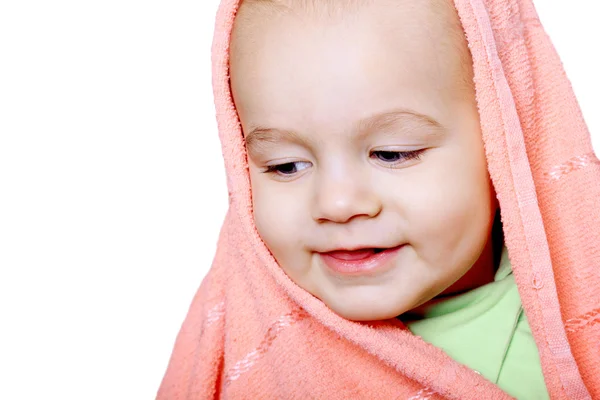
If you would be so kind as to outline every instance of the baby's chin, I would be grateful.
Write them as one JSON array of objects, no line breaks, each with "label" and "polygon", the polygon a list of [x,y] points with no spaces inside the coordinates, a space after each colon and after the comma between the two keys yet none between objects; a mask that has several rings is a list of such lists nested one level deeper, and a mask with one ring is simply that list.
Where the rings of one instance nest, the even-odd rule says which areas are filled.
[{"label": "baby's chin", "polygon": [[416,293],[406,294],[403,295],[397,291],[390,292],[377,287],[363,287],[359,288],[347,288],[335,291],[328,290],[324,296],[312,293],[325,303],[330,309],[343,318],[354,321],[369,321],[393,319],[430,300],[433,296],[427,296],[423,297]]}]

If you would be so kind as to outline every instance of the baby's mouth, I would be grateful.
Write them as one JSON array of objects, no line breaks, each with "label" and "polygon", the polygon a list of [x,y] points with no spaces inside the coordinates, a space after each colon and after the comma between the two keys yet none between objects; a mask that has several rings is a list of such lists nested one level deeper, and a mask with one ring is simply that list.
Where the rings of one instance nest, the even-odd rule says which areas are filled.
[{"label": "baby's mouth", "polygon": [[393,267],[393,261],[397,253],[404,245],[400,245],[392,248],[361,248],[352,250],[342,249],[319,253],[322,261],[331,271],[337,274],[348,275],[353,275],[372,274],[379,270],[380,272]]},{"label": "baby's mouth", "polygon": [[349,250],[339,250],[323,253],[324,254],[336,259],[340,260],[353,261],[363,260],[368,258],[376,254],[383,252],[388,249],[380,248],[363,248],[365,249]]}]

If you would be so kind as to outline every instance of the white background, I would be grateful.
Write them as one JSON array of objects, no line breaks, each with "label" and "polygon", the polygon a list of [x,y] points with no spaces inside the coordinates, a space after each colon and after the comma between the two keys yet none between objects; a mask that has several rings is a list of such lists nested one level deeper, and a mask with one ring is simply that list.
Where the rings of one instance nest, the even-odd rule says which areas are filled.
[{"label": "white background", "polygon": [[[0,399],[153,399],[171,353],[173,343],[195,291],[211,263],[217,236],[227,205],[223,164],[216,129],[211,89],[210,48],[217,0],[142,1],[138,0],[66,1],[6,0],[0,8]],[[600,77],[598,5],[590,0],[538,0],[538,12],[564,62],[592,134],[596,153],[600,148]]]}]

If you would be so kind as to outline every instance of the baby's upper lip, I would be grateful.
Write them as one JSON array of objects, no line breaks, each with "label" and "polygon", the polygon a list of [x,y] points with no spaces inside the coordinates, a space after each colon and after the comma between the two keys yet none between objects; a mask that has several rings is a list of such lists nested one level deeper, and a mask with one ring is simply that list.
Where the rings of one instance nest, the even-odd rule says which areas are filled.
[{"label": "baby's upper lip", "polygon": [[331,247],[333,248],[321,249],[317,250],[317,252],[322,254],[336,252],[350,252],[362,250],[377,249],[385,250],[402,246],[400,245],[394,245],[390,246],[386,245],[348,245],[350,246]]}]

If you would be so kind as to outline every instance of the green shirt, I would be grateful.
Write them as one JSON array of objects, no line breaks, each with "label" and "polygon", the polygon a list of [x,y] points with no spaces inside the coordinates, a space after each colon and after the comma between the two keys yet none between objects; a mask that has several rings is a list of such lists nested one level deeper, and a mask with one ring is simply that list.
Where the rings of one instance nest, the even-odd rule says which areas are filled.
[{"label": "green shirt", "polygon": [[452,358],[476,371],[518,400],[549,399],[541,368],[538,351],[522,306],[506,249],[504,248],[499,267],[493,282],[460,295],[454,296],[427,307],[421,316],[408,315],[405,323],[410,330],[424,340],[442,349]]}]

